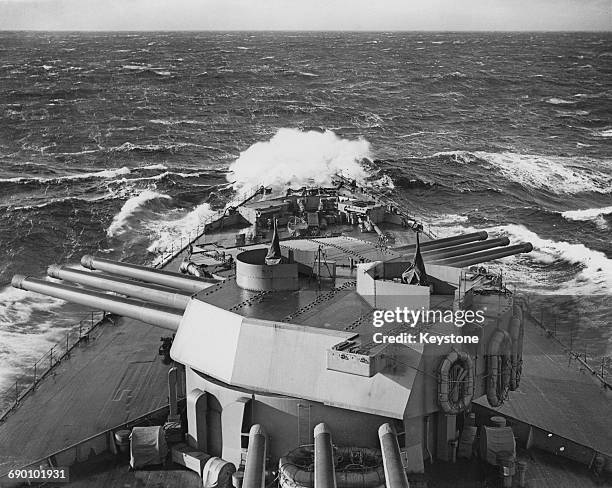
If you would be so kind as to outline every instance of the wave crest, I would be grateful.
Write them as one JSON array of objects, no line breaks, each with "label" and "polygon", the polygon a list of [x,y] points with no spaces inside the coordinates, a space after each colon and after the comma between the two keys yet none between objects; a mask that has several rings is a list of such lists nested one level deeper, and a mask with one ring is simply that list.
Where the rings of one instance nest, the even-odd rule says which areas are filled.
[{"label": "wave crest", "polygon": [[147,202],[158,199],[171,199],[170,196],[148,189],[133,197],[125,202],[118,214],[116,214],[107,230],[107,237],[115,237],[125,233],[129,226],[130,220],[137,214],[144,211]]}]

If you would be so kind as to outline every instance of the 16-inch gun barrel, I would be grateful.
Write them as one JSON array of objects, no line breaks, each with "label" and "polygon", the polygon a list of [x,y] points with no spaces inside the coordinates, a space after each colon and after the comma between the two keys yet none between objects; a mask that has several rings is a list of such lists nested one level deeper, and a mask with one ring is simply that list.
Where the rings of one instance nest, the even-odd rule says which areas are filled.
[{"label": "16-inch gun barrel", "polygon": [[488,261],[497,259],[521,253],[528,253],[532,251],[533,247],[531,243],[523,243],[499,249],[494,249],[486,251],[478,252],[452,258],[443,259],[435,263],[455,267],[466,267]]},{"label": "16-inch gun barrel", "polygon": [[424,261],[436,262],[436,261],[457,256],[463,256],[475,252],[509,245],[510,241],[507,237],[500,237],[502,238],[490,239],[473,243],[469,243],[451,247],[429,251],[430,250],[425,250],[422,254]]},{"label": "16-inch gun barrel", "polygon": [[82,267],[94,270],[98,270],[125,277],[136,279],[193,293],[196,293],[211,285],[220,281],[213,278],[200,278],[182,275],[177,273],[155,269],[144,266],[123,263],[95,257],[88,255],[84,255],[81,260]]},{"label": "16-inch gun barrel", "polygon": [[21,275],[15,275],[12,280],[12,287],[35,292],[61,299],[74,303],[128,317],[153,325],[174,331],[178,328],[182,315],[163,307],[155,305],[144,305],[141,301],[111,296],[106,294],[61,284],[53,283],[38,279]]},{"label": "16-inch gun barrel", "polygon": [[[465,234],[427,241],[420,242],[420,247],[422,252],[454,246],[461,244],[484,240],[488,239],[488,233],[485,231],[474,232],[476,233]],[[411,244],[394,248],[394,250],[398,252],[411,251],[416,249],[416,244]]]},{"label": "16-inch gun barrel", "polygon": [[136,282],[132,280],[124,279],[117,277],[112,277],[99,273],[88,272],[61,266],[53,265],[48,267],[47,274],[51,277],[99,289],[118,293],[172,308],[178,309],[184,311],[192,295],[188,292],[172,290],[155,285]]}]

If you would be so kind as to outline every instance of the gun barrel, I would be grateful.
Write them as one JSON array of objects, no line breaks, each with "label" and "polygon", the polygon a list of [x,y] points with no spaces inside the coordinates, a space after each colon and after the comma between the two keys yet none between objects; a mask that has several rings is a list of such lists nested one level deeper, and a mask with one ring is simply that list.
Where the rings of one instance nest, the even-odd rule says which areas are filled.
[{"label": "gun barrel", "polygon": [[502,238],[490,239],[473,243],[468,243],[452,247],[434,250],[428,251],[430,250],[423,251],[423,259],[426,261],[435,262],[435,261],[452,257],[464,255],[475,252],[509,245],[510,241],[507,237],[500,237]]},{"label": "gun barrel", "polygon": [[533,247],[531,243],[522,243],[515,245],[506,247],[502,249],[494,249],[441,260],[436,263],[456,267],[465,267],[480,263],[505,257],[521,253],[528,253],[532,251]]},{"label": "gun barrel", "polygon": [[38,279],[21,275],[15,275],[12,280],[12,287],[35,292],[65,300],[74,303],[128,317],[156,326],[174,331],[178,328],[183,315],[174,312],[164,307],[153,305],[145,305],[136,300],[110,296],[104,293],[87,290],[62,284],[53,283]]},{"label": "gun barrel", "polygon": [[99,289],[118,293],[150,302],[184,311],[191,298],[191,293],[173,290],[155,285],[140,283],[131,280],[113,277],[99,273],[94,273],[61,266],[52,265],[48,267],[47,274],[51,277]]},{"label": "gun barrel", "polygon": [[140,280],[185,291],[192,293],[196,293],[214,284],[220,281],[213,278],[199,278],[191,276],[187,276],[172,272],[160,270],[133,264],[128,264],[100,258],[96,258],[90,255],[86,255],[81,258],[81,263],[83,267],[94,270],[98,270],[121,276]]},{"label": "gun barrel", "polygon": [[[420,242],[421,251],[428,251],[436,249],[440,249],[466,243],[488,239],[488,234],[485,230],[473,233],[460,235]],[[393,249],[398,252],[409,251],[416,249],[416,244],[411,244],[395,248]]]}]

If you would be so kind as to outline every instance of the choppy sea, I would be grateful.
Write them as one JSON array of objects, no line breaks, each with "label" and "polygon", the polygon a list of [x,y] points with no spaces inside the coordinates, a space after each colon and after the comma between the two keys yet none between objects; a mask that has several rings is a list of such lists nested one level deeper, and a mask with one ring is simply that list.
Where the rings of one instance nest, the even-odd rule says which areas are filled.
[{"label": "choppy sea", "polygon": [[[388,181],[395,198],[442,236],[479,229],[533,243],[533,253],[505,259],[504,274],[524,290],[561,296],[612,295],[612,33],[593,33],[21,33],[0,32],[0,391],[46,350],[84,313],[83,309],[9,287],[13,273],[42,276],[50,263],[76,263],[85,252],[144,264],[152,262],[166,246],[251,185],[324,182],[336,171]],[[583,337],[592,354],[612,354],[611,311]],[[369,160],[365,170],[357,161]]]}]

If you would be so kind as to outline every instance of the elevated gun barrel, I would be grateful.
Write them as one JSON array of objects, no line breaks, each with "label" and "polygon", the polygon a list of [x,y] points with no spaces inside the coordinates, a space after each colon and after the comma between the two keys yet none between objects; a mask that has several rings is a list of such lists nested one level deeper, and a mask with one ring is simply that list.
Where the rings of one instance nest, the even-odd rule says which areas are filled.
[{"label": "elevated gun barrel", "polygon": [[440,264],[457,267],[464,267],[517,254],[522,253],[528,253],[532,251],[533,247],[531,243],[524,243],[506,247],[502,249],[494,249],[446,259],[436,262],[436,264]]},{"label": "elevated gun barrel", "polygon": [[500,237],[502,238],[490,239],[473,243],[469,243],[441,249],[423,251],[422,255],[424,260],[426,261],[434,262],[438,260],[464,255],[475,252],[510,245],[510,240],[506,237]]},{"label": "elevated gun barrel", "polygon": [[[485,230],[473,233],[460,235],[427,241],[420,242],[421,252],[444,248],[481,240],[485,240],[488,238],[488,234]],[[393,249],[399,252],[408,251],[416,250],[416,244],[409,244],[411,245],[401,246]]]},{"label": "elevated gun barrel", "polygon": [[128,317],[153,325],[174,331],[176,331],[182,319],[182,315],[156,305],[144,305],[138,300],[114,297],[98,292],[86,290],[62,284],[51,283],[46,281],[21,275],[15,275],[12,280],[12,287],[35,292],[61,299],[74,303]]},{"label": "elevated gun barrel", "polygon": [[99,289],[118,293],[172,308],[178,309],[184,311],[191,298],[191,294],[187,292],[171,290],[167,288],[163,288],[159,286],[141,283],[126,279],[95,273],[89,272],[61,266],[52,265],[47,268],[47,276]]},{"label": "elevated gun barrel", "polygon": [[155,269],[144,266],[123,263],[95,257],[88,255],[84,255],[81,260],[82,267],[94,270],[98,270],[121,276],[140,280],[185,291],[192,293],[196,293],[220,281],[213,278],[200,278],[184,275],[177,273]]}]

